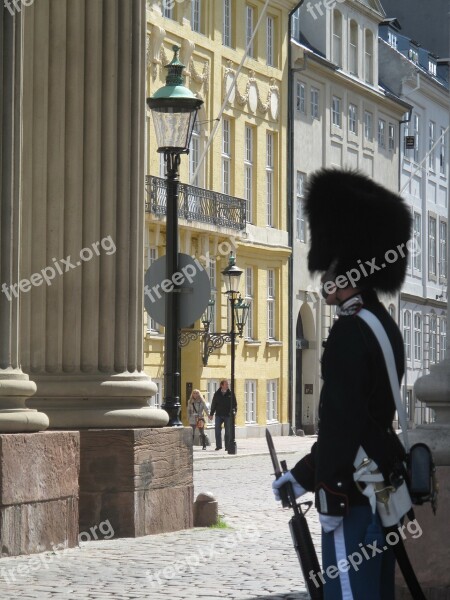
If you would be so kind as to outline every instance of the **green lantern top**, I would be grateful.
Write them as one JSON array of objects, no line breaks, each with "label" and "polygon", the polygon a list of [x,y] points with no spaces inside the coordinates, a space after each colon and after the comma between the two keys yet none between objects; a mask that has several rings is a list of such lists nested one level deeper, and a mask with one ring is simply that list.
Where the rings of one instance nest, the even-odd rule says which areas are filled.
[{"label": "green lantern top", "polygon": [[189,89],[184,86],[184,79],[182,72],[185,66],[179,59],[180,46],[175,45],[171,48],[174,52],[174,56],[171,62],[164,67],[169,70],[168,71],[166,79],[166,85],[157,90],[150,100],[181,99],[196,100],[201,103]]}]

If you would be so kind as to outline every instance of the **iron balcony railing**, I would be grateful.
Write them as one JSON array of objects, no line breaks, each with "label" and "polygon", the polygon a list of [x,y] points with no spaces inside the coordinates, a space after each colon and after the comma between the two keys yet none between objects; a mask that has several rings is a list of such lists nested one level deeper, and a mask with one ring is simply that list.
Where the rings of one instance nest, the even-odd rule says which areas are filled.
[{"label": "iron balcony railing", "polygon": [[[179,188],[179,217],[188,220],[206,223],[237,230],[244,230],[246,226],[246,204],[245,200],[209,190],[180,183]],[[166,216],[166,180],[155,176],[146,176],[146,211],[157,216]]]}]

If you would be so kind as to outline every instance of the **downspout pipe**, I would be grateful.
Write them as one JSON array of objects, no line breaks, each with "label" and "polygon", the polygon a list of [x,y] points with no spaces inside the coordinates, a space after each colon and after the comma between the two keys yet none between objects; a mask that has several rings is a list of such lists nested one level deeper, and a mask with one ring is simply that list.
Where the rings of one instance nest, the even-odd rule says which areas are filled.
[{"label": "downspout pipe", "polygon": [[294,221],[293,216],[293,190],[294,156],[294,129],[293,106],[293,86],[291,65],[292,61],[292,47],[291,43],[292,35],[292,21],[294,13],[300,8],[304,0],[300,0],[296,6],[289,12],[288,23],[288,92],[287,115],[287,219],[288,243],[292,250],[289,260],[288,267],[288,305],[289,325],[288,378],[288,419],[291,433],[296,425],[293,422],[293,404],[294,400],[293,395],[293,333],[294,329],[293,300],[293,242],[294,238],[293,225]]}]

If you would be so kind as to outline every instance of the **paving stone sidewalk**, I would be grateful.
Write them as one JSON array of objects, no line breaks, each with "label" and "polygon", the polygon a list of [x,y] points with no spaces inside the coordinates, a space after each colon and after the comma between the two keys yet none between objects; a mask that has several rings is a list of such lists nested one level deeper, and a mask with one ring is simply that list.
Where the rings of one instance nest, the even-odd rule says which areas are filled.
[{"label": "paving stone sidewalk", "polygon": [[[284,511],[274,502],[271,490],[272,470],[264,438],[248,440],[238,440],[238,455],[231,456],[222,451],[214,452],[214,446],[205,451],[194,447],[194,472],[195,496],[200,492],[211,491],[219,501],[219,511],[228,527],[224,529],[209,529],[201,528],[134,539],[107,540],[86,542],[79,548],[25,557],[4,558],[0,560],[0,600],[50,600],[56,598],[62,600],[129,600],[133,599],[164,600],[211,600],[222,598],[237,600],[308,600],[288,528],[290,511]],[[309,450],[315,438],[276,437],[274,441],[277,450],[290,466]],[[319,530],[316,516],[311,509],[310,524],[313,536],[318,542]]]}]

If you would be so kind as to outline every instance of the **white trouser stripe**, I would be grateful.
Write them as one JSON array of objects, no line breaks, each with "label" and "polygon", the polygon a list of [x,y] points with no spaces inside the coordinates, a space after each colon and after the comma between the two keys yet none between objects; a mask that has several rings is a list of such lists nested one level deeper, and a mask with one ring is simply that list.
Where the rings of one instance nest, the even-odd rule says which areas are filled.
[{"label": "white trouser stripe", "polygon": [[[336,566],[339,565],[341,560],[348,561],[345,542],[343,522],[334,531],[334,539],[336,558]],[[344,571],[339,570],[339,579],[341,586],[342,596],[342,600],[354,600],[351,588],[349,574],[348,570]]]}]

